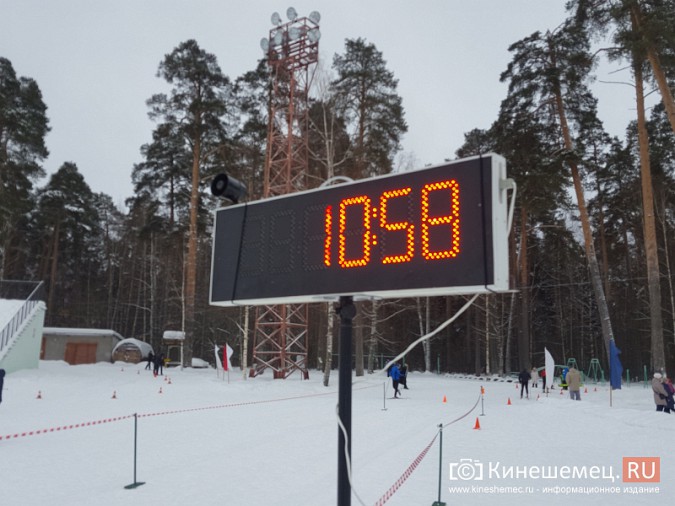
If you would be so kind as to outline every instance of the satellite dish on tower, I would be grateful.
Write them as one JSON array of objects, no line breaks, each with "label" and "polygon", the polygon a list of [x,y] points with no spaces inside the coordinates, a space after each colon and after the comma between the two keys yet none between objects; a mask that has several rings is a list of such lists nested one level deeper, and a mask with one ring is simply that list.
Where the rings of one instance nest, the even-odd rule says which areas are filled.
[{"label": "satellite dish on tower", "polygon": [[286,12],[286,14],[288,18],[290,21],[294,21],[297,17],[297,13],[295,9],[293,7],[289,7]]},{"label": "satellite dish on tower", "polygon": [[321,16],[319,12],[317,11],[313,11],[308,15],[309,20],[316,24],[317,24],[320,22]]},{"label": "satellite dish on tower", "polygon": [[309,41],[313,43],[318,42],[321,36],[320,30],[317,28],[312,28],[307,34]]},{"label": "satellite dish on tower", "polygon": [[265,52],[268,52],[269,50],[269,43],[268,39],[263,37],[260,42],[261,49]]},{"label": "satellite dish on tower", "polygon": [[274,12],[271,17],[271,21],[273,25],[277,26],[281,24],[282,20],[279,14],[280,13]]}]

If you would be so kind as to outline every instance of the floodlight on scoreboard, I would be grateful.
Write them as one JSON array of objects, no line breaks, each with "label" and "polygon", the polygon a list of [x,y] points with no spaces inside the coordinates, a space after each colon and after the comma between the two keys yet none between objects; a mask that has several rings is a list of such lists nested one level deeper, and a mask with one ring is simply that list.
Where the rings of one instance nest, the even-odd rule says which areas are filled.
[{"label": "floodlight on scoreboard", "polygon": [[210,301],[213,306],[263,305],[337,300],[342,294],[357,298],[390,298],[496,292],[509,291],[508,252],[508,218],[506,164],[502,156],[491,154],[450,162],[446,164],[220,208],[215,212]]}]

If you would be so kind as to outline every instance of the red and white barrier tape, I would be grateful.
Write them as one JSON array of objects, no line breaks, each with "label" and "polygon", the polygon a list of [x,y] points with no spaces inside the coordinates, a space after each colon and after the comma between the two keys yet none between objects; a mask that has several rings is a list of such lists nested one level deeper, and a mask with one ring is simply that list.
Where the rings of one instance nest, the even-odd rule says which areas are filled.
[{"label": "red and white barrier tape", "polygon": [[434,437],[395,483],[390,487],[375,504],[375,506],[381,506],[385,504],[403,484],[408,479],[412,473],[424,458],[435,441],[438,436],[438,432]]},{"label": "red and white barrier tape", "polygon": [[42,434],[57,432],[77,428],[81,428],[128,419],[133,417],[133,415],[128,415],[126,416],[117,417],[90,422],[86,422],[50,428],[11,434],[4,436],[0,435],[0,440],[6,440]]},{"label": "red and white barrier tape", "polygon": [[[437,438],[439,434],[438,432],[430,442],[412,463],[390,489],[385,492],[375,504],[375,506],[381,506],[385,504],[403,484],[422,461]],[[477,406],[480,401],[481,397],[480,394],[474,406],[469,411],[457,418],[443,425],[444,428],[468,416]]]},{"label": "red and white barrier tape", "polygon": [[[182,413],[206,410],[217,409],[250,405],[278,402],[310,397],[314,397],[330,395],[334,395],[337,392],[325,392],[312,394],[275,399],[243,402],[196,408],[168,411],[153,413],[138,414],[137,417],[148,417]],[[111,418],[90,422],[67,425],[56,427],[10,434],[4,436],[0,435],[0,441],[62,431],[77,428],[81,428],[133,418],[134,415],[128,415]],[[366,386],[354,390],[360,390],[374,387],[372,386]]]}]

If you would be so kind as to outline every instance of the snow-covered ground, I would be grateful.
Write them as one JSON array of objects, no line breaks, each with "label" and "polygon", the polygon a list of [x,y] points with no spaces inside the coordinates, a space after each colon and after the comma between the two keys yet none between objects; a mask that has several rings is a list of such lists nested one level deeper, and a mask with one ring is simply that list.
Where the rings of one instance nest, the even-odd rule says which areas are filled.
[{"label": "snow-covered ground", "polygon": [[[229,385],[211,369],[165,370],[166,376],[155,378],[143,366],[118,363],[74,366],[42,361],[38,370],[21,371],[7,375],[0,408],[0,502],[3,506],[120,505],[137,504],[267,506],[271,505],[318,506],[337,504],[337,372],[331,378],[331,387],[323,388],[320,372],[312,371],[308,382],[295,375],[286,380],[272,380],[270,374],[243,381],[240,372],[231,372]],[[387,505],[429,506],[438,498],[439,454],[438,424],[444,424],[441,475],[442,500],[449,505],[599,505],[671,504],[675,490],[675,416],[655,412],[650,389],[640,384],[614,392],[612,408],[607,386],[588,385],[579,403],[556,391],[547,397],[536,391],[522,401],[513,383],[411,372],[402,400],[384,399],[385,377],[377,374],[353,380],[353,477],[355,490],[364,504],[373,505],[388,494]],[[134,413],[138,413],[137,480],[145,485],[125,490],[134,480]],[[660,458],[659,481],[628,482],[624,480],[650,478],[653,461],[636,461],[638,457]],[[480,387],[486,387],[481,416]],[[387,397],[391,397],[391,386],[386,382]],[[353,495],[352,506],[362,504]]]}]

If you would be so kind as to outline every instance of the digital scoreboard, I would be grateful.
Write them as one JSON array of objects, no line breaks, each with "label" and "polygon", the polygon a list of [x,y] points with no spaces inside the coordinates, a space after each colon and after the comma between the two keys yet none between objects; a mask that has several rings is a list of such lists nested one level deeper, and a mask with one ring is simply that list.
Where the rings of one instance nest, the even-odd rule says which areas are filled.
[{"label": "digital scoreboard", "polygon": [[489,154],[425,168],[220,208],[215,213],[213,240],[211,286],[211,304],[225,306],[312,302],[334,300],[343,294],[361,298],[382,298],[500,292],[509,290],[507,226],[506,165],[501,155]]}]

